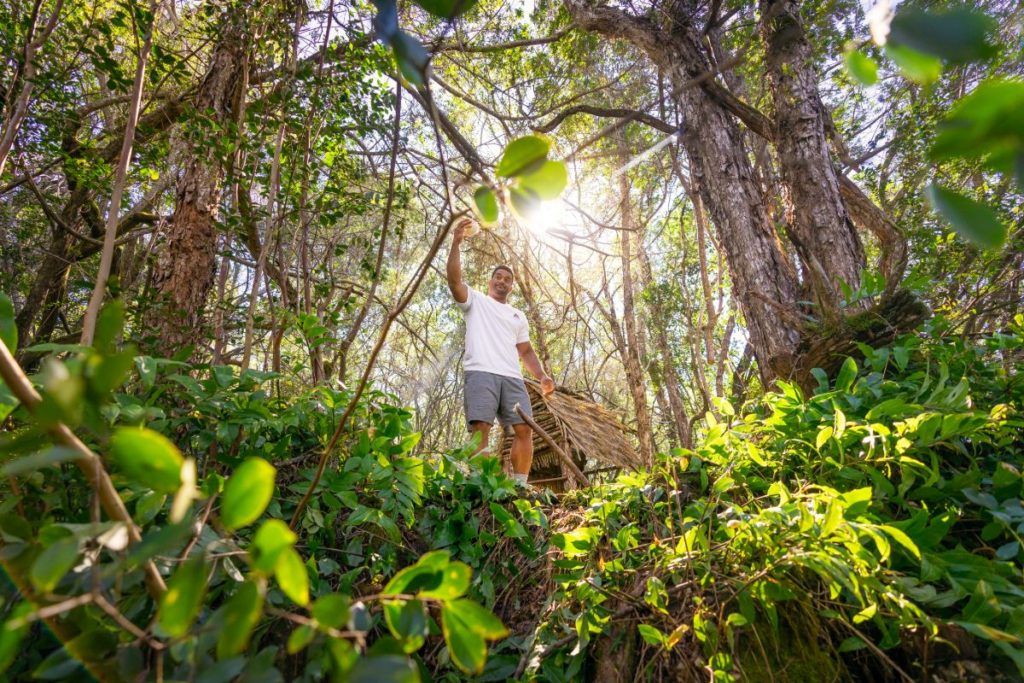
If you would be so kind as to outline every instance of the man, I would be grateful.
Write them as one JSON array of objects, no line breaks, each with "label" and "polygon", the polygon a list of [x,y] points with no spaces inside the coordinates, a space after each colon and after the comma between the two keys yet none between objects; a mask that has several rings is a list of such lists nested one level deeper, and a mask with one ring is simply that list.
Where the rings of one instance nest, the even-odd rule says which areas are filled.
[{"label": "man", "polygon": [[511,424],[514,434],[511,450],[513,477],[521,486],[526,486],[533,456],[533,443],[531,429],[513,409],[517,402],[525,413],[533,416],[520,367],[520,360],[532,374],[540,380],[544,396],[554,391],[554,383],[544,370],[530,343],[528,323],[525,314],[506,303],[514,282],[514,274],[507,265],[499,265],[492,272],[486,296],[463,283],[460,256],[460,246],[472,221],[462,218],[455,226],[446,271],[449,289],[466,319],[466,335],[464,408],[469,429],[480,436],[478,452],[488,444],[490,430],[496,417],[503,426]]}]

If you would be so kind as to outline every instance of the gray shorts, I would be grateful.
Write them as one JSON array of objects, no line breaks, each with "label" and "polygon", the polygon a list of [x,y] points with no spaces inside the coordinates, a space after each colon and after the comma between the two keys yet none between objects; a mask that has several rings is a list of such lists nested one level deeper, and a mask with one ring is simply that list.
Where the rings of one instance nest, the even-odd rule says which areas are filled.
[{"label": "gray shorts", "polygon": [[529,397],[522,379],[480,371],[465,371],[464,407],[467,423],[479,421],[492,425],[496,417],[503,426],[523,423],[524,421],[513,409],[518,402],[525,415],[533,416]]}]

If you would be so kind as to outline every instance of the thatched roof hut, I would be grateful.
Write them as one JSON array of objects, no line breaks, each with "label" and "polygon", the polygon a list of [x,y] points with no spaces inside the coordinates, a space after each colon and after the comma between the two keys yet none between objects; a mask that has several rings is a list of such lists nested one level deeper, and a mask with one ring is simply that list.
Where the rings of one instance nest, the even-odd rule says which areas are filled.
[{"label": "thatched roof hut", "polygon": [[[607,469],[636,469],[642,466],[642,460],[626,437],[626,427],[615,413],[572,392],[560,388],[547,397],[543,397],[538,382],[525,380],[535,420],[573,460],[579,469],[587,472],[588,468]],[[573,486],[575,482],[558,456],[539,435],[534,434],[534,458],[529,481],[560,491]],[[508,464],[512,438],[508,429],[502,444],[502,458]]]}]

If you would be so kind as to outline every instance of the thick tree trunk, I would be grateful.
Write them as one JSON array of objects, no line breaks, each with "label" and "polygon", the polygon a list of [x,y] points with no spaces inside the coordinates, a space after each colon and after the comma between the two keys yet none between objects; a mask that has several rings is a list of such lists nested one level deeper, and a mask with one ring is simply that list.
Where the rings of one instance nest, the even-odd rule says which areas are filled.
[{"label": "thick tree trunk", "polygon": [[683,143],[703,200],[718,231],[719,242],[725,250],[737,298],[759,362],[759,369],[766,384],[775,377],[789,377],[800,337],[796,312],[799,289],[797,278],[769,218],[736,122],[703,88],[694,86],[693,78],[704,77],[712,68],[701,45],[701,29],[693,25],[685,7],[676,6],[670,9],[671,30],[666,30],[649,18],[634,16],[611,7],[592,4],[586,0],[565,0],[576,25],[613,38],[628,40],[646,53],[670,78],[677,103],[684,116]]},{"label": "thick tree trunk", "polygon": [[[202,312],[207,295],[213,284],[216,270],[217,219],[221,197],[224,163],[213,140],[205,138],[185,141],[186,149],[182,150],[182,169],[177,182],[175,211],[165,233],[165,242],[154,271],[153,284],[157,294],[157,305],[150,309],[148,332],[156,334],[156,348],[163,353],[172,353],[202,338]],[[237,17],[234,23],[224,26],[220,41],[213,52],[210,66],[199,88],[194,106],[198,113],[211,119],[212,126],[207,135],[216,135],[236,119],[248,65],[247,53],[249,38],[244,29],[245,17]]]},{"label": "thick tree trunk", "polygon": [[760,28],[765,46],[767,73],[774,104],[774,137],[781,174],[789,234],[805,267],[805,276],[823,317],[836,320],[841,297],[840,280],[856,290],[866,263],[863,247],[842,199],[837,175],[831,160],[826,132],[829,117],[818,91],[818,75],[814,67],[812,50],[801,23],[798,4],[795,0],[760,0]]}]

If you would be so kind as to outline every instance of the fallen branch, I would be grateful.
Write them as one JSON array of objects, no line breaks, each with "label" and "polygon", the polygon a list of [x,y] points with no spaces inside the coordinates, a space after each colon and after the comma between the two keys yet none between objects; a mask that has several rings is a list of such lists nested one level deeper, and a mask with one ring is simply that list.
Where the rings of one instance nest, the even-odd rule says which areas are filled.
[{"label": "fallen branch", "polygon": [[565,452],[558,445],[555,441],[545,430],[541,428],[533,418],[525,413],[517,402],[514,407],[515,412],[538,434],[559,457],[565,465],[582,486],[586,487],[590,487],[590,483],[588,479]]}]

